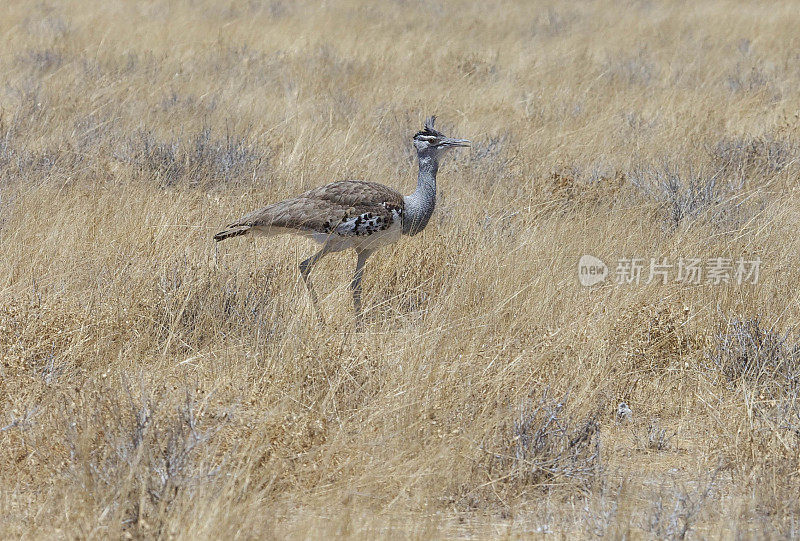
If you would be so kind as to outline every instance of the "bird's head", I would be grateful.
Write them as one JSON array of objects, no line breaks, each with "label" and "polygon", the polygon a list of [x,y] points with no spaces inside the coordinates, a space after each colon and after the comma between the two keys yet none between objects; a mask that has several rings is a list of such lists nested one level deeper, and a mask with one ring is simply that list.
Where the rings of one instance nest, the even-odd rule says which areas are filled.
[{"label": "bird's head", "polygon": [[414,145],[419,154],[424,154],[433,153],[438,156],[448,149],[456,147],[465,147],[470,145],[470,141],[462,139],[455,139],[446,136],[434,128],[436,116],[431,116],[426,121],[423,129],[415,134],[414,139]]}]

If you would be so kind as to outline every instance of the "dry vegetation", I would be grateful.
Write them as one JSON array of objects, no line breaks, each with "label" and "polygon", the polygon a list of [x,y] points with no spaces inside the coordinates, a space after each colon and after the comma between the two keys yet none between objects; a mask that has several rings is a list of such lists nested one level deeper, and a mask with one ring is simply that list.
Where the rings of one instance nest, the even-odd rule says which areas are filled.
[{"label": "dry vegetation", "polygon": [[[796,537],[800,532],[800,364],[798,292],[800,136],[800,12],[794,2],[541,2],[329,1],[10,1],[0,9],[0,536],[33,538],[476,537],[526,537],[554,532],[583,537]],[[475,141],[469,150],[454,152],[440,172],[440,205],[429,230],[371,258],[365,280],[366,331],[354,333],[347,281],[355,263],[352,254],[331,255],[316,271],[327,323],[317,326],[295,266],[313,250],[303,239],[210,241],[221,224],[257,206],[333,180],[363,177],[411,190],[416,178],[410,137],[430,113],[438,113],[443,131]],[[581,254],[597,255],[613,266],[619,257],[761,257],[758,284],[579,285],[575,268]],[[624,400],[634,414],[618,420],[617,405]]]}]

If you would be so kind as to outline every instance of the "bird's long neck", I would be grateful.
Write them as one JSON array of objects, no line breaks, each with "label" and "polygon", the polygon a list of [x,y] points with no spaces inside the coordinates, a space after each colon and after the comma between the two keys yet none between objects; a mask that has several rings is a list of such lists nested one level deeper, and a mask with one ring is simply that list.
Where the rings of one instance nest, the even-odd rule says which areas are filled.
[{"label": "bird's long neck", "polygon": [[414,236],[425,228],[435,208],[436,196],[436,177],[438,169],[438,157],[433,153],[418,153],[419,168],[417,188],[412,194],[404,197],[405,205],[403,220],[403,234]]}]

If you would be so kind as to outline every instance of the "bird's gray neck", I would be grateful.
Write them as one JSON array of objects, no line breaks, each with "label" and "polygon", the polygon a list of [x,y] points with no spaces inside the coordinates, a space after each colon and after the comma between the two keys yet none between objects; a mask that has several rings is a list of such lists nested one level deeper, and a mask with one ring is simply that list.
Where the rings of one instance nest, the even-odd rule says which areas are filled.
[{"label": "bird's gray neck", "polygon": [[412,194],[404,197],[405,206],[403,218],[403,234],[414,236],[425,228],[435,208],[436,196],[436,177],[438,169],[438,158],[435,153],[418,153],[419,168],[417,188]]}]

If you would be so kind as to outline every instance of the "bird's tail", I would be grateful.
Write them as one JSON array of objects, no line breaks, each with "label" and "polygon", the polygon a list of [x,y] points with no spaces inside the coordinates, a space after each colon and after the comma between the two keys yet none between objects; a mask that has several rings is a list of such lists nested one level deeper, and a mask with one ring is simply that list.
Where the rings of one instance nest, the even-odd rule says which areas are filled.
[{"label": "bird's tail", "polygon": [[240,226],[235,226],[228,229],[222,231],[214,235],[214,240],[218,242],[229,238],[246,234],[251,230],[251,226],[247,225]]}]

